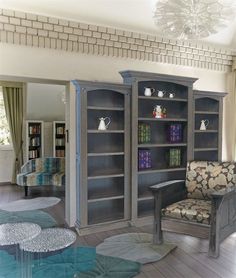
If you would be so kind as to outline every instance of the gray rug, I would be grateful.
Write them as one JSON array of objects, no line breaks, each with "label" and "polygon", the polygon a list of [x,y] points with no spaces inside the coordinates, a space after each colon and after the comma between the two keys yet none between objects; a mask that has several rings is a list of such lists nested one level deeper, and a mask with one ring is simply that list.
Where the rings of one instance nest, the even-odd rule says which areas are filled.
[{"label": "gray rug", "polygon": [[152,238],[153,238],[152,234],[144,233],[127,233],[124,234],[113,236],[104,240],[104,242],[100,244],[96,247],[96,252],[103,255],[108,256],[118,257],[120,258],[138,262],[143,264],[152,262],[157,261],[161,259],[167,255],[170,251],[177,247],[175,244],[169,243],[166,242],[160,245],[152,245]]},{"label": "gray rug", "polygon": [[54,197],[37,197],[39,198],[28,199],[24,199],[6,203],[0,206],[0,209],[3,210],[11,212],[22,211],[34,210],[47,208],[55,205],[60,202],[61,199]]}]

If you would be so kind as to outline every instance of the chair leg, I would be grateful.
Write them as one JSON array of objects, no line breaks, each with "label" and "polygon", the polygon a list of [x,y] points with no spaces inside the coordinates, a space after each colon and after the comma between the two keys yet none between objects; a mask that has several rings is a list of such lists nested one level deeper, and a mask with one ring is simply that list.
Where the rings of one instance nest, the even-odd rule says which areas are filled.
[{"label": "chair leg", "polygon": [[209,237],[209,245],[208,256],[211,257],[216,258],[219,256],[220,250],[220,216],[218,212],[219,202],[219,200],[214,200],[213,198],[212,202],[211,215],[211,223]]},{"label": "chair leg", "polygon": [[29,196],[28,195],[28,186],[24,186],[25,193],[25,197]]},{"label": "chair leg", "polygon": [[155,206],[154,211],[154,215],[153,240],[153,244],[158,244],[158,245],[163,243],[163,235],[161,227],[161,192],[158,192],[158,194],[154,194],[154,204]]}]

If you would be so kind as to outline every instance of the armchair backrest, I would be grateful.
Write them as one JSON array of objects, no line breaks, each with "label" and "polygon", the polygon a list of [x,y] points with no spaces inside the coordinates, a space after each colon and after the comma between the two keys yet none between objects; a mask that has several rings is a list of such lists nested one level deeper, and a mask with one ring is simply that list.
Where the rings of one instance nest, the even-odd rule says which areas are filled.
[{"label": "armchair backrest", "polygon": [[65,158],[53,157],[42,157],[44,158],[39,158],[35,159],[35,172],[47,172],[52,173],[61,172],[65,172]]},{"label": "armchair backrest", "polygon": [[235,178],[236,178],[235,174],[236,170],[235,163],[231,162],[221,162],[199,161],[192,161],[187,163],[186,180],[186,186],[188,194],[188,198],[199,199],[209,199],[212,192],[218,191],[223,189],[235,187],[236,185]]}]

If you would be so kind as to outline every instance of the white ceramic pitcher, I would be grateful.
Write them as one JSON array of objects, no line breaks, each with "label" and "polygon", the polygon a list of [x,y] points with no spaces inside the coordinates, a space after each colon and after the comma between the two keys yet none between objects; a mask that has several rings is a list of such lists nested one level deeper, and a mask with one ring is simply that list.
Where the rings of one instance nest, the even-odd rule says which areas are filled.
[{"label": "white ceramic pitcher", "polygon": [[209,124],[209,120],[207,119],[205,120],[201,120],[200,129],[201,130],[206,130],[206,129]]},{"label": "white ceramic pitcher", "polygon": [[[104,117],[100,118],[99,119],[100,122],[99,123],[98,130],[107,130],[108,127],[111,122],[110,118],[108,117],[102,118]],[[108,120],[107,124],[106,121],[106,120]]]}]

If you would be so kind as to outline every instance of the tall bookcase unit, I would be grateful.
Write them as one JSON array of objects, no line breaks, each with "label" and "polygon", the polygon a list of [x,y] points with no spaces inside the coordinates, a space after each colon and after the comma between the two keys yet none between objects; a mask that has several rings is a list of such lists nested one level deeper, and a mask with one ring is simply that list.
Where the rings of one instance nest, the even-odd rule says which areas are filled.
[{"label": "tall bookcase unit", "polygon": [[33,121],[28,120],[30,121],[26,121],[26,159],[29,160],[36,158],[41,157],[44,155],[44,142],[43,137],[44,139],[43,129],[44,131],[43,121],[31,120]]},{"label": "tall bookcase unit", "polygon": [[[77,224],[78,231],[82,234],[97,230],[105,230],[114,227],[120,227],[127,226],[130,219],[130,97],[131,87],[127,85],[106,83],[79,81],[72,81],[76,87],[77,99]],[[109,117],[111,122],[106,130],[98,130],[100,118],[104,118]]]},{"label": "tall bookcase unit", "polygon": [[56,157],[65,157],[65,121],[53,121],[53,156]]},{"label": "tall bookcase unit", "polygon": [[[199,91],[195,90],[193,96],[194,101],[193,102],[194,108],[193,106],[194,131],[193,129],[194,138],[193,157],[197,160],[209,160],[213,161],[222,160],[222,134],[223,102],[223,98],[227,93],[212,92],[208,91]],[[206,130],[200,130],[202,120],[207,125]]]},{"label": "tall bookcase unit", "polygon": [[[120,73],[123,78],[125,84],[132,84],[132,171],[132,220],[134,224],[141,225],[145,223],[149,223],[153,218],[154,200],[148,186],[164,181],[179,179],[184,179],[187,160],[192,159],[192,137],[191,133],[192,129],[192,86],[196,79],[183,77],[132,71],[122,71]],[[168,130],[171,124],[176,124],[180,124],[182,132],[182,137],[179,143],[170,143],[168,136]],[[138,164],[139,154],[142,149],[149,152],[151,159],[151,168],[143,169],[138,169]],[[138,133],[140,124],[148,124],[150,128],[150,139],[148,143],[140,143],[138,140]],[[170,165],[169,156],[172,149],[177,149],[180,154],[180,160],[177,166]],[[160,105],[167,110],[164,118],[153,118],[153,110],[156,105]],[[156,92],[151,96],[144,96],[145,88],[153,88],[157,91],[164,91],[164,97],[158,97]],[[168,97],[172,93],[173,98]]]}]

